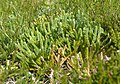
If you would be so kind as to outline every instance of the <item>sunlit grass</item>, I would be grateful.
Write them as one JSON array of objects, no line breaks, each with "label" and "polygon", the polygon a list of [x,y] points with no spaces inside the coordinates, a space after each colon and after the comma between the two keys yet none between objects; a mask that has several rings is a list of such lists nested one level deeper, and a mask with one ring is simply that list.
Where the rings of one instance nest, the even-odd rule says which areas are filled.
[{"label": "sunlit grass", "polygon": [[91,0],[85,1],[87,0],[73,0],[69,1],[63,0],[59,1],[59,0],[28,0],[30,1],[22,0],[0,0],[0,60],[0,82],[4,83],[13,82],[17,84],[39,84],[43,83],[48,84],[60,83],[65,84],[73,83],[74,84],[78,83],[89,84],[93,83],[104,84],[108,83],[113,84],[119,84],[120,80],[120,54],[119,50],[120,46],[120,39],[119,37],[120,33],[119,29],[120,21],[120,10],[119,12],[120,4],[119,6],[120,1],[118,0],[95,1]]}]

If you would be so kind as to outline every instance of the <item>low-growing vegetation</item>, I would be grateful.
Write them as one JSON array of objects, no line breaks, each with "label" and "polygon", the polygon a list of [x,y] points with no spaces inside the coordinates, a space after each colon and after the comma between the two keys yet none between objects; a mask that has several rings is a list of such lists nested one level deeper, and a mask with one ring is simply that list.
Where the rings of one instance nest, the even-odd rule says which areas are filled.
[{"label": "low-growing vegetation", "polygon": [[0,0],[0,83],[7,84],[15,83],[16,84],[119,84],[120,82],[120,0],[61,0]]}]

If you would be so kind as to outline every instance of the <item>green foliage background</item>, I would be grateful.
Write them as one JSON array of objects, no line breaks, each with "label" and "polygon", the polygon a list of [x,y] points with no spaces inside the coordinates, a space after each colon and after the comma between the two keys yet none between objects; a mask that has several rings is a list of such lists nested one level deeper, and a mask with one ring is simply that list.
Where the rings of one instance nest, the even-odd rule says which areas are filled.
[{"label": "green foliage background", "polygon": [[[32,84],[36,83],[37,84],[45,83],[49,84],[60,83],[66,84],[73,83],[73,84],[80,83],[94,83],[103,84],[110,83],[119,84],[120,80],[120,36],[120,0],[60,0],[4,0],[0,0],[0,82],[4,83],[8,82],[8,79],[14,81],[18,84],[28,84],[28,83]],[[107,57],[110,57],[110,60],[107,60]]]}]

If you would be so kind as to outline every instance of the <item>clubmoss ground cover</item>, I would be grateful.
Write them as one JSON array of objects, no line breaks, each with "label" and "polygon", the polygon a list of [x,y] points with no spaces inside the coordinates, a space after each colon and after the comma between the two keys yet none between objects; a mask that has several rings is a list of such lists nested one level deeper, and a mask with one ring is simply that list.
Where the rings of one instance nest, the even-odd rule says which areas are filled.
[{"label": "clubmoss ground cover", "polygon": [[96,84],[119,84],[120,82],[120,28],[120,0],[104,0],[106,1],[98,0],[53,0],[49,1],[45,0],[0,0],[0,83],[6,83],[11,81],[17,84],[41,84],[43,83],[48,84],[52,84],[56,83],[61,84],[91,84],[91,83]]}]

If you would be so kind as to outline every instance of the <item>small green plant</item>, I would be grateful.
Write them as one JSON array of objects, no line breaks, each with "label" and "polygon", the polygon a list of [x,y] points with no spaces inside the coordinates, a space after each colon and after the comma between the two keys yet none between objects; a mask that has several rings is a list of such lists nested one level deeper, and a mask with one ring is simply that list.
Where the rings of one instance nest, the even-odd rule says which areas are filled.
[{"label": "small green plant", "polygon": [[28,1],[22,0],[21,1],[17,0],[12,1],[4,0],[0,0],[0,11],[0,83],[9,83],[10,81],[19,84],[19,83],[26,84],[30,83],[32,84],[36,83],[37,84],[45,83],[49,84],[60,83],[66,84],[73,83],[95,83],[99,84],[104,83],[102,84],[110,83],[119,84],[120,80],[120,62],[119,55],[120,57],[119,46],[120,48],[119,41],[119,33],[120,35],[119,26],[119,1],[115,0],[111,1],[112,0],[103,1],[89,0],[85,1],[81,0],[60,0],[62,1],[56,0],[32,0]]}]

